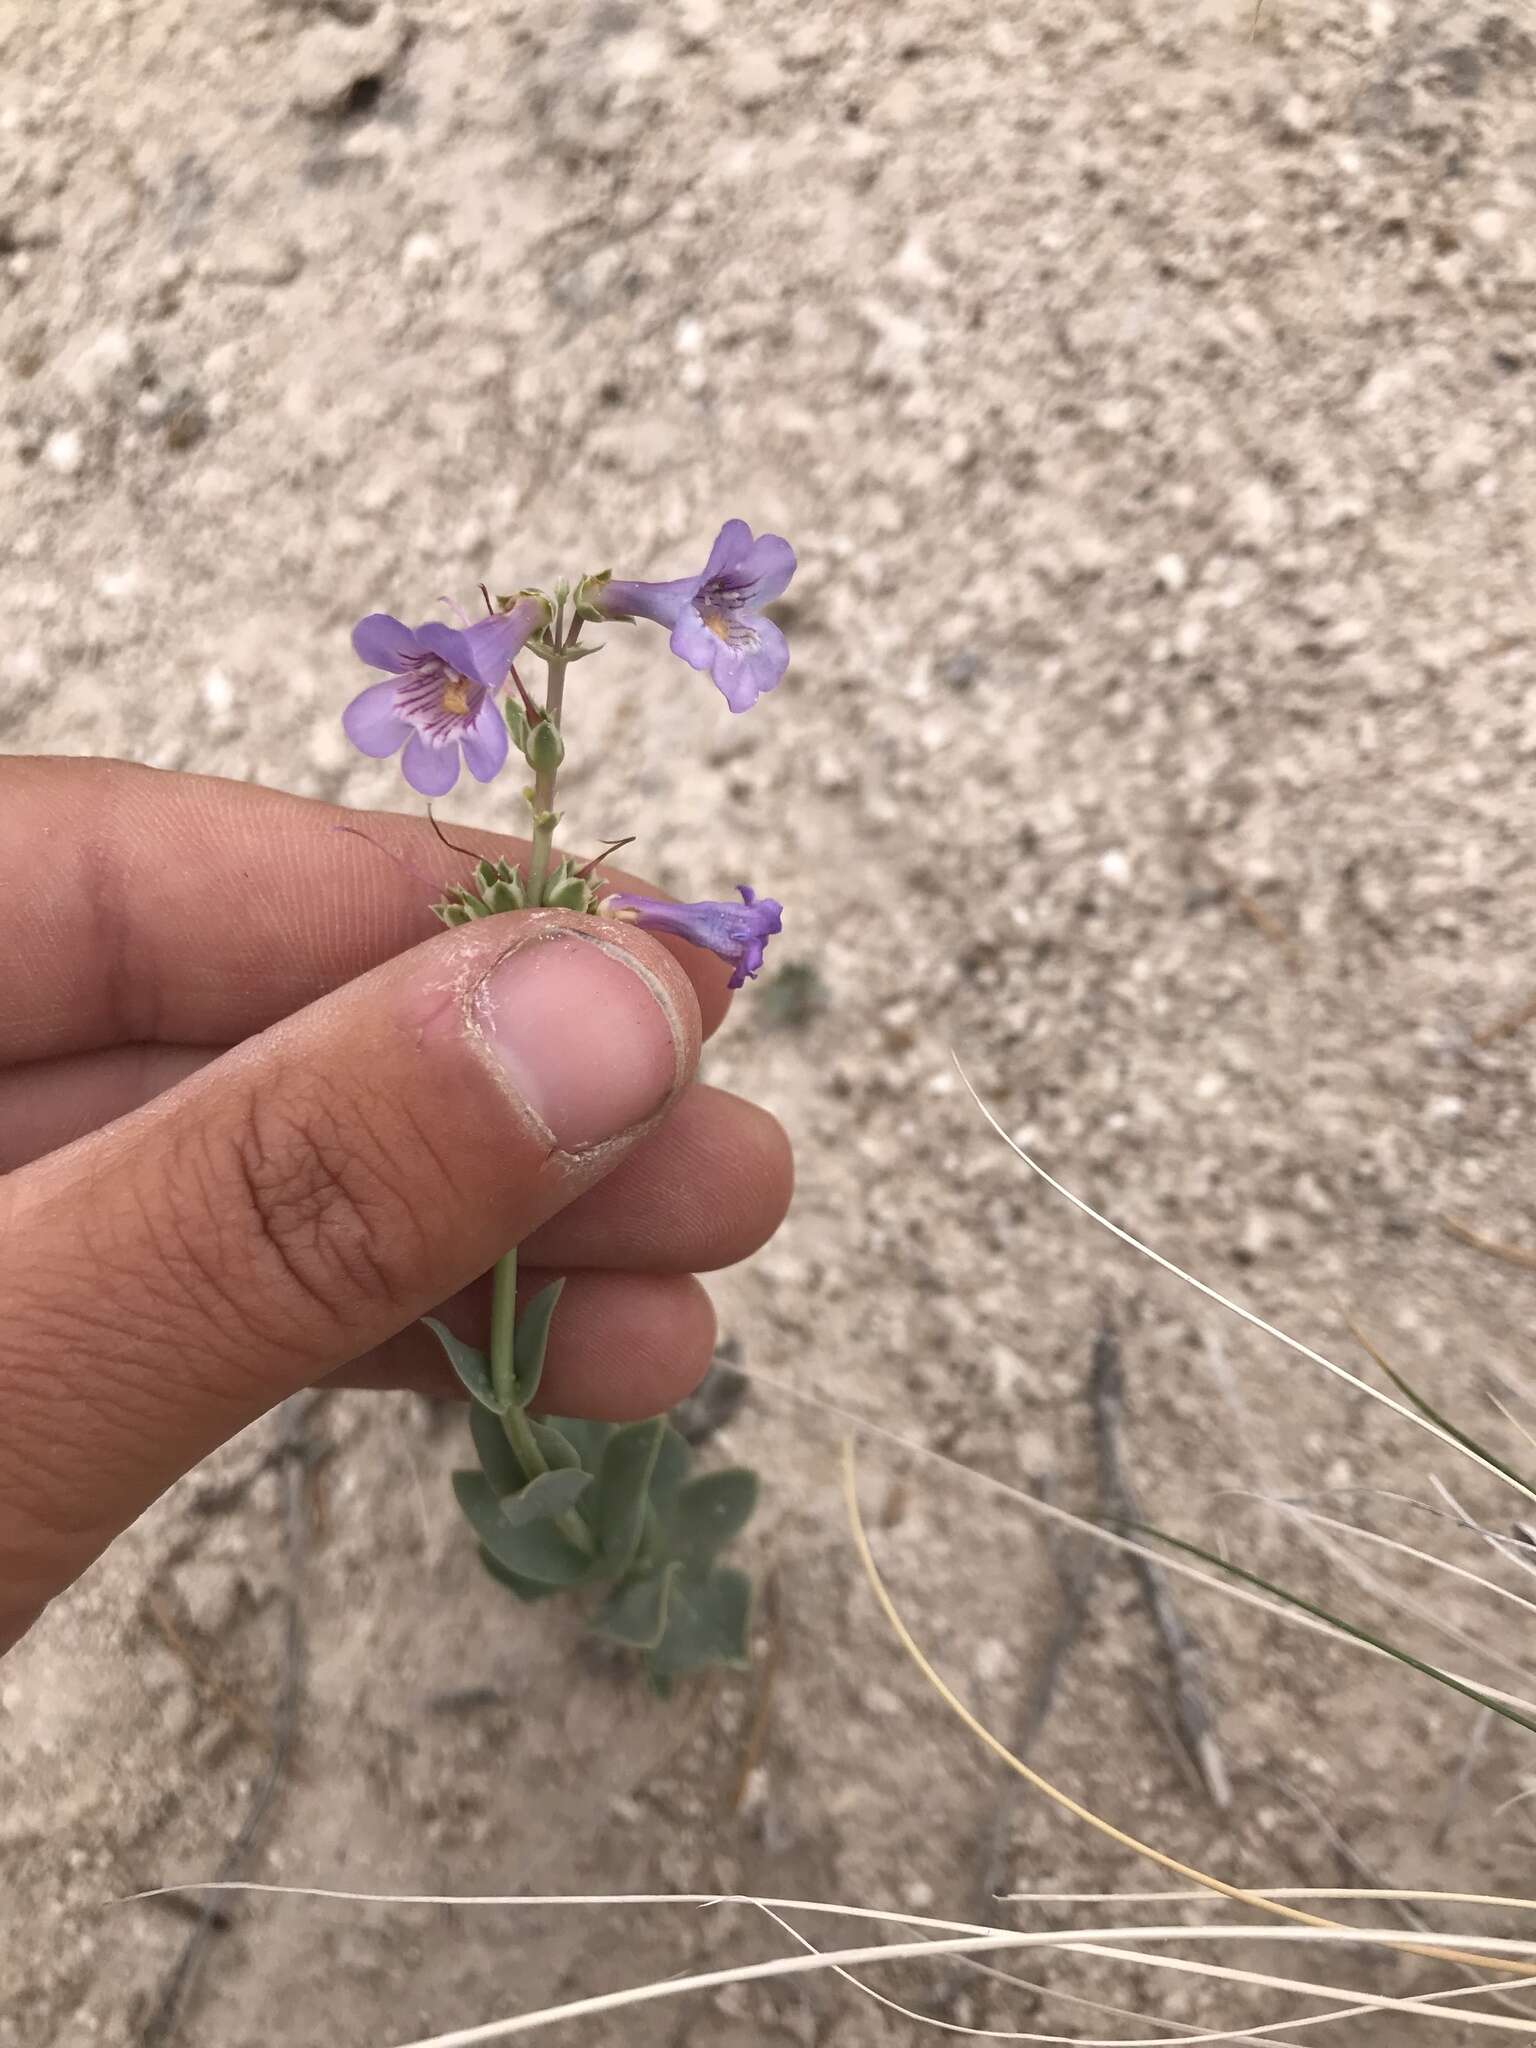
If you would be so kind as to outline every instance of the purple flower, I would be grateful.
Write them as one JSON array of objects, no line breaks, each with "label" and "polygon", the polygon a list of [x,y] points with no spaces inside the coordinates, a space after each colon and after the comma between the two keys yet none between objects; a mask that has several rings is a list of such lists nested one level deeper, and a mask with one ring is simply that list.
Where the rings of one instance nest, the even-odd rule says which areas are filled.
[{"label": "purple flower", "polygon": [[696,669],[709,673],[733,712],[744,711],[782,679],[790,656],[783,632],[762,613],[761,606],[784,592],[794,572],[797,560],[787,540],[767,533],[754,539],[747,522],[732,518],[720,529],[704,569],[696,576],[660,583],[604,581],[591,589],[591,601],[604,616],[615,618],[645,617],[669,628],[671,650]]},{"label": "purple flower", "polygon": [[540,597],[523,597],[509,610],[460,628],[433,621],[413,629],[386,613],[363,617],[352,633],[353,650],[370,666],[388,671],[392,680],[371,684],[349,703],[341,721],[350,740],[366,755],[384,759],[405,745],[402,766],[406,780],[423,796],[438,797],[453,789],[460,771],[460,751],[474,778],[487,783],[507,759],[509,735],[498,699],[513,660],[530,635],[545,622],[547,607]]},{"label": "purple flower", "polygon": [[734,969],[727,986],[737,988],[760,971],[769,938],[782,929],[782,905],[771,898],[758,898],[750,887],[738,885],[741,904],[725,901],[677,903],[623,893],[608,895],[602,906],[603,912],[619,914],[642,928],[678,936],[727,960]]}]

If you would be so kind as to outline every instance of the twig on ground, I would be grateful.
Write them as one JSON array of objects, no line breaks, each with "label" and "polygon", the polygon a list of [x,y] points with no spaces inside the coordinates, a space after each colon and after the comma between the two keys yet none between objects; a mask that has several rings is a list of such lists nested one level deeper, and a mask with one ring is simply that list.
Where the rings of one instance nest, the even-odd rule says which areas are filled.
[{"label": "twig on ground", "polygon": [[1519,1006],[1495,1019],[1472,1035],[1471,1042],[1474,1047],[1482,1049],[1519,1030],[1536,1018],[1536,995],[1533,995]]},{"label": "twig on ground", "polygon": [[782,1657],[783,1641],[783,1601],[779,1572],[776,1566],[767,1573],[763,1584],[761,1600],[761,1616],[767,1636],[767,1645],[758,1676],[754,1708],[743,1745],[728,1804],[731,1814],[739,1813],[747,1796],[752,1775],[762,1758],[770,1723],[774,1689]]},{"label": "twig on ground", "polygon": [[224,1681],[209,1662],[188,1639],[168,1603],[158,1594],[152,1591],[145,1595],[142,1605],[145,1618],[184,1665],[199,1692],[214,1703],[260,1748],[265,1748],[270,1740],[268,1732],[248,1706]]},{"label": "twig on ground", "polygon": [[1448,1234],[1475,1249],[1527,1270],[1536,1270],[1536,1250],[1514,1245],[1487,1237],[1464,1223],[1448,1215],[1442,1215],[1439,1220]]},{"label": "twig on ground", "polygon": [[[1223,1813],[1231,1807],[1231,1782],[1215,1731],[1215,1719],[1201,1679],[1202,1647],[1185,1623],[1172,1594],[1168,1576],[1152,1559],[1136,1554],[1130,1559],[1170,1669],[1172,1707],[1180,1738],[1212,1804]],[[1107,1321],[1095,1342],[1090,1390],[1099,1447],[1102,1512],[1113,1523],[1142,1527],[1144,1519],[1126,1473],[1121,1439],[1124,1380],[1118,1337]]]},{"label": "twig on ground", "polygon": [[[1295,935],[1243,886],[1219,858],[1207,847],[1201,846],[1199,852],[1223,893],[1244,918],[1272,944],[1287,955],[1294,966],[1299,960],[1299,948]],[[1256,7],[1254,22],[1257,27],[1258,11]]]},{"label": "twig on ground", "polygon": [[[243,1821],[215,1874],[218,1882],[238,1876],[257,1841],[283,1779],[293,1745],[303,1685],[304,1655],[301,1580],[310,1531],[309,1470],[315,1454],[307,1433],[310,1413],[319,1396],[307,1393],[290,1399],[283,1408],[280,1440],[276,1452],[285,1480],[285,1542],[287,1581],[284,1604],[283,1670],[274,1708],[267,1767],[252,1792]],[[174,1964],[141,2031],[142,2048],[162,2048],[172,2040],[199,1973],[216,1918],[205,1909]]]},{"label": "twig on ground", "polygon": [[[1018,1757],[1027,1759],[1050,1717],[1065,1664],[1081,1636],[1088,1617],[1091,1593],[1104,1557],[1096,1545],[1088,1550],[1048,1529],[1046,1539],[1060,1590],[1058,1613],[1027,1694],[1009,1746]],[[1006,1889],[1008,1844],[1016,1802],[1016,1783],[1011,1777],[997,1803],[984,1838],[978,1919],[995,1913],[997,1898]],[[1048,1479],[1035,1486],[1038,1496],[1048,1501],[1052,1490]]]}]

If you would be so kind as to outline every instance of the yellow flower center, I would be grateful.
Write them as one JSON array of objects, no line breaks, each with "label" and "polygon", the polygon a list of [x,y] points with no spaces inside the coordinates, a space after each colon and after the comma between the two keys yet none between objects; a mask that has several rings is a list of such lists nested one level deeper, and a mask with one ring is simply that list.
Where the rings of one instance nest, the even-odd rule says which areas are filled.
[{"label": "yellow flower center", "polygon": [[730,622],[724,610],[719,608],[702,609],[700,615],[706,628],[723,642],[728,642],[730,637]]},{"label": "yellow flower center", "polygon": [[466,716],[470,708],[468,696],[469,685],[466,679],[451,671],[442,691],[441,706],[444,712],[457,716]]}]

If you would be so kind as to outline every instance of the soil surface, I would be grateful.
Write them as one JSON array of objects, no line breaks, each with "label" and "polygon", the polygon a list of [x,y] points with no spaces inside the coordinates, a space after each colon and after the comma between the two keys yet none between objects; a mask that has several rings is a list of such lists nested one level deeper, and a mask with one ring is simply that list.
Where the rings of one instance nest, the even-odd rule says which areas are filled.
[{"label": "soil surface", "polygon": [[[1460,1531],[1432,1479],[1506,1533],[1521,1504],[1443,1446],[1157,1270],[1036,1181],[983,1122],[951,1054],[1010,1133],[1125,1228],[1379,1386],[1347,1315],[1439,1406],[1520,1459],[1535,1275],[1449,1236],[1442,1218],[1533,1248],[1532,1022],[1488,1035],[1535,991],[1536,23],[1524,1],[1265,0],[1038,0],[1040,4],[382,0],[0,0],[0,745],[211,771],[364,807],[408,802],[396,772],[345,747],[352,619],[595,568],[680,575],[730,513],[793,538],[802,567],[781,612],[795,661],[779,694],[742,720],[640,628],[573,676],[567,812],[579,840],[637,831],[636,863],[687,896],[749,878],[789,906],[770,971],[708,1055],[709,1077],[771,1105],[796,1139],[800,1192],[776,1243],[714,1289],[749,1392],[707,1455],[757,1463],[766,1499],[748,1548],[766,1582],[754,1671],[658,1704],[559,1613],[516,1610],[480,1572],[448,1491],[463,1419],[413,1397],[332,1397],[258,1426],[149,1514],[0,1668],[0,2045],[121,2048],[146,2039],[190,1922],[123,1894],[218,1872],[262,1785],[283,1707],[290,1613],[303,1627],[292,1747],[242,1868],[266,1883],[423,1892],[745,1891],[1046,1927],[1123,1924],[1126,1906],[995,1906],[990,1887],[1085,1892],[1169,1882],[1009,1779],[902,1656],[857,1566],[838,1467],[850,1414],[906,1440],[859,1433],[860,1486],[880,1563],[919,1643],[977,1715],[1016,1735],[1075,1599],[1086,1609],[1030,1760],[1114,1823],[1236,1883],[1533,1889],[1533,1736],[1433,1683],[1195,1585],[1180,1591],[1231,1792],[1220,1812],[1181,1761],[1166,1662],[1128,1568],[1048,1536],[1030,1494],[1091,1510],[1097,1445],[1087,1375],[1105,1321],[1120,1333],[1124,1460],[1147,1516],[1511,1693],[1530,1691],[1526,1608],[1254,1496],[1300,1499],[1530,1592],[1527,1569]],[[203,2048],[382,2048],[590,1992],[794,1947],[750,1907],[467,1909],[239,1900],[207,1943],[173,2038]],[[1014,1962],[1025,1991],[950,1966],[882,1971],[879,1988],[919,2010],[1028,2038],[1158,2035],[1317,2015],[1319,2002],[1045,1949]],[[593,2043],[722,2048],[936,2039],[825,1974],[679,1999],[566,2030]],[[1254,1944],[1181,1953],[1394,1993],[1456,1984],[1446,1966]],[[1480,2042],[1485,2031],[1377,2013],[1304,2040]],[[507,784],[455,793],[445,822],[512,822]],[[817,1942],[869,1939],[868,1927],[800,1918]]]}]

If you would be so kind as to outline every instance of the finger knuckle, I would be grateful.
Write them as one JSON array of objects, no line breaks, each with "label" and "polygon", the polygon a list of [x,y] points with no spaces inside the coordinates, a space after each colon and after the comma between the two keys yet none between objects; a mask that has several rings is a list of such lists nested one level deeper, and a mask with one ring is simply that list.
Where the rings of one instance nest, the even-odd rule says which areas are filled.
[{"label": "finger knuckle", "polygon": [[393,1157],[387,1133],[399,1134],[399,1117],[371,1118],[362,1104],[339,1104],[323,1085],[301,1077],[287,1086],[253,1096],[226,1140],[226,1158],[213,1172],[234,1193],[226,1228],[216,1234],[221,1262],[240,1277],[254,1301],[281,1305],[287,1321],[295,1309],[322,1344],[380,1306],[403,1308],[422,1269],[425,1236],[419,1199],[420,1163]]}]

